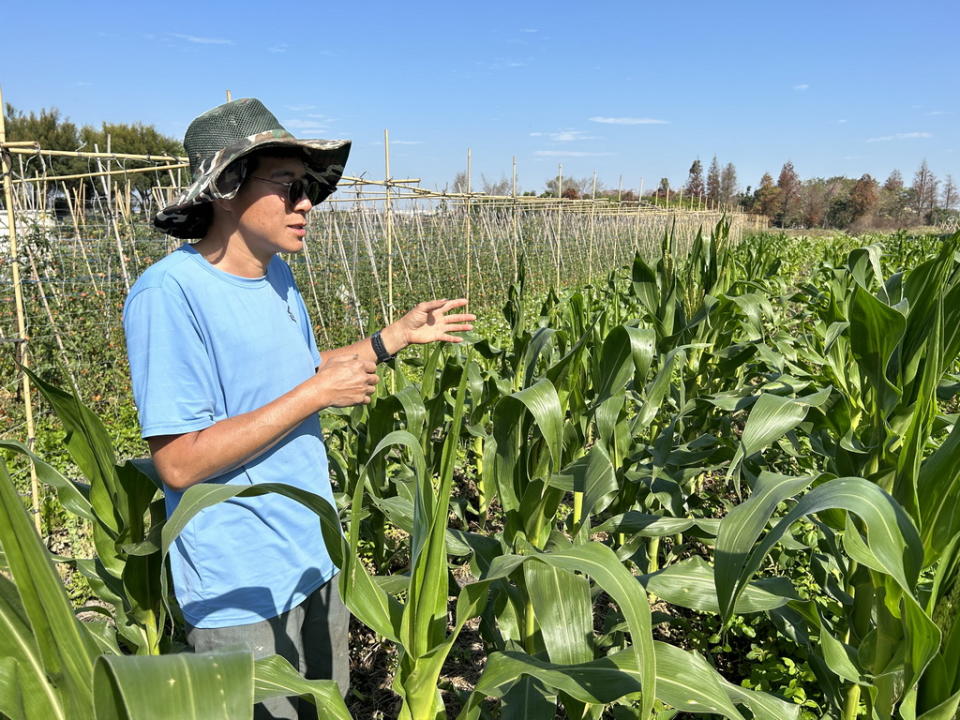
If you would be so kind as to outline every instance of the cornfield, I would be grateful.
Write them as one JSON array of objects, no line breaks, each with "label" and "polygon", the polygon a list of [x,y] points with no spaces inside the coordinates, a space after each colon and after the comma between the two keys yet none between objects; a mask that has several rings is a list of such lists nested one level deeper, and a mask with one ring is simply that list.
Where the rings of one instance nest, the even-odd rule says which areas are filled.
[{"label": "cornfield", "polygon": [[[960,519],[960,432],[956,425],[960,331],[960,238],[886,238],[861,248],[846,240],[816,243],[762,235],[734,243],[724,220],[707,235],[665,231],[657,249],[639,245],[617,216],[588,223],[551,219],[515,230],[515,215],[490,208],[482,220],[465,212],[447,227],[490,222],[477,249],[478,305],[503,307],[463,344],[395,361],[371,404],[322,414],[338,503],[283,485],[191,487],[169,520],[149,463],[118,460],[113,436],[76,395],[87,391],[65,341],[29,374],[66,432],[64,447],[80,474],[73,478],[17,439],[0,442],[17,462],[29,462],[62,508],[89,526],[95,558],[53,557],[42,544],[5,469],[0,470],[0,713],[11,718],[155,717],[173,702],[203,718],[250,717],[252,703],[275,694],[304,694],[324,717],[351,717],[332,681],[304,680],[279,658],[254,661],[248,653],[188,654],[171,652],[176,616],[163,568],[168,546],[198,511],[234,497],[279,492],[310,507],[341,574],[341,594],[356,619],[397,652],[391,678],[397,717],[407,720],[457,718],[670,718],[697,715],[745,720],[811,717],[950,720],[960,705]],[[317,277],[323,263],[315,255],[300,268],[320,336],[364,330],[391,312],[378,293],[387,275],[361,244],[339,244],[369,216],[315,218],[314,231],[353,273],[344,301]],[[720,645],[758,617],[813,673],[816,698],[778,694],[730,680],[711,656],[688,646],[681,630],[692,615],[715,620]],[[441,233],[419,228],[392,266],[398,306],[422,291],[424,278],[447,294],[460,281],[456,259],[444,266]],[[466,627],[482,640],[481,672],[469,688],[450,685],[444,673]],[[53,563],[68,563],[86,578],[105,618],[79,622]],[[96,294],[107,318],[113,298]],[[400,226],[428,220],[412,214]]]}]

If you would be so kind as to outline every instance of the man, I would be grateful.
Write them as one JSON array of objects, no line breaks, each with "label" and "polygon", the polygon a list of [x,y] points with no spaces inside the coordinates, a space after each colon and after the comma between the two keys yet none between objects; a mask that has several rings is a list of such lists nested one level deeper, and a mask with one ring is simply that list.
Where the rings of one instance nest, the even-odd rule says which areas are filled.
[{"label": "man", "polygon": [[[257,99],[242,99],[216,107],[193,120],[184,139],[195,181],[175,203],[158,214],[154,224],[165,233],[198,242],[186,244],[149,268],[130,291],[123,317],[140,426],[165,487],[167,514],[173,513],[186,489],[199,482],[242,484],[284,482],[333,499],[317,411],[369,402],[377,384],[376,365],[411,343],[460,342],[454,333],[471,329],[473,314],[446,314],[466,304],[465,300],[423,302],[394,324],[348,347],[318,352],[305,306],[289,269],[277,253],[301,251],[306,233],[306,213],[335,189],[349,151],[349,141],[296,140]],[[174,588],[188,626],[187,641],[198,651],[242,643],[252,648],[257,657],[279,653],[310,678],[332,677],[345,695],[348,687],[347,613],[336,590],[336,569],[328,556],[313,513],[286,497],[270,494],[253,498],[238,498],[201,511],[185,528],[170,551]],[[256,708],[257,717],[298,718],[297,699],[280,699]],[[301,717],[310,717],[313,708],[300,708]]]}]

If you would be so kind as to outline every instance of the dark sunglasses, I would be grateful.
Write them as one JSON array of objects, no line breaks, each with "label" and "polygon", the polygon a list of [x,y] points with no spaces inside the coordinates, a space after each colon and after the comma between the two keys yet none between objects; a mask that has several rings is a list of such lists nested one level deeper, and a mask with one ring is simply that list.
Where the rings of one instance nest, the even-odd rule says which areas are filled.
[{"label": "dark sunglasses", "polygon": [[250,176],[253,179],[284,187],[291,206],[295,206],[302,198],[307,197],[312,205],[316,205],[322,200],[323,194],[323,188],[320,182],[314,179],[300,178],[290,182],[286,182],[276,181],[256,176]]}]

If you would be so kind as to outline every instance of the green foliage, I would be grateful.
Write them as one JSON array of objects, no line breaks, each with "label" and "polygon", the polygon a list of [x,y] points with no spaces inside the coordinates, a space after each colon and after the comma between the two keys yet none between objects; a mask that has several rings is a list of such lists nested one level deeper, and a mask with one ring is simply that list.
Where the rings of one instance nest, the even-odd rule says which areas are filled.
[{"label": "green foliage", "polygon": [[[66,445],[91,482],[88,492],[32,459],[65,508],[100,527],[96,546],[113,581],[133,577],[120,566],[135,557],[159,557],[197,511],[238,495],[280,492],[312,508],[342,577],[341,591],[353,614],[399,652],[393,684],[406,719],[487,717],[493,700],[503,716],[672,718],[679,712],[737,718],[951,718],[960,702],[960,530],[951,511],[960,490],[960,431],[956,430],[957,356],[960,349],[958,239],[873,238],[861,249],[852,241],[764,236],[733,246],[723,222],[678,257],[673,235],[663,237],[660,257],[615,269],[604,282],[533,296],[522,263],[493,335],[396,363],[370,405],[325,414],[324,426],[339,492],[337,507],[289,486],[195,486],[168,521],[146,514],[156,489],[122,473],[96,420],[70,397],[40,383],[72,432]],[[456,698],[437,688],[467,622],[477,627],[487,660],[479,680]],[[133,583],[110,601],[127,632],[113,642],[135,650],[147,598],[167,598],[164,575],[150,571],[157,584],[145,595]],[[1,663],[0,709],[23,702],[9,688],[24,673],[19,664]],[[112,653],[109,634],[98,633],[86,657]],[[5,563],[17,563],[4,539]]]}]

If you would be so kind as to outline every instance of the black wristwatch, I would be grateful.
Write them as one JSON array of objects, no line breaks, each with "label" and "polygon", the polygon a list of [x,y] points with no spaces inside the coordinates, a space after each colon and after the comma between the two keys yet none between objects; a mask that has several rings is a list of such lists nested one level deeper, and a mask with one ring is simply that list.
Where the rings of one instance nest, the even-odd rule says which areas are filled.
[{"label": "black wristwatch", "polygon": [[381,364],[395,359],[396,355],[389,353],[385,347],[381,335],[381,331],[377,330],[371,337],[371,341],[373,349],[376,355],[376,360],[378,364]]}]

